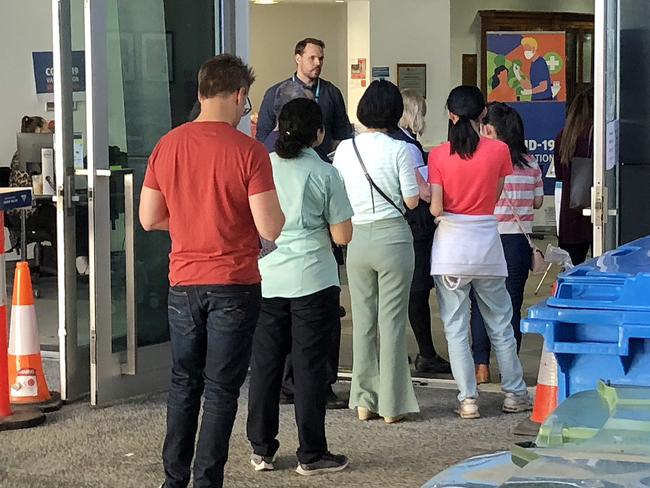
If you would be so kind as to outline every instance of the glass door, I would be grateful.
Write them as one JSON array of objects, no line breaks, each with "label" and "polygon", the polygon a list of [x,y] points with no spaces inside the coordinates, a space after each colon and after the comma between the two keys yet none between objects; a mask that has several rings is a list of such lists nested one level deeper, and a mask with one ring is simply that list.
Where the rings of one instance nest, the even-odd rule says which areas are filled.
[{"label": "glass door", "polygon": [[594,184],[592,192],[591,218],[594,226],[593,255],[598,256],[608,250],[615,248],[619,243],[619,176],[620,87],[620,4],[628,0],[595,0],[594,85]]},{"label": "glass door", "polygon": [[[168,386],[170,355],[167,318],[167,276],[170,241],[167,233],[145,233],[138,224],[137,209],[148,158],[158,140],[172,128],[185,122],[196,98],[196,75],[202,62],[214,54],[220,16],[219,3],[214,0],[197,0],[190,3],[179,0],[79,0],[77,5],[72,1],[72,17],[81,12],[83,20],[86,79],[85,101],[86,129],[84,136],[86,157],[83,168],[72,169],[71,182],[81,179],[87,189],[84,201],[87,208],[89,271],[89,307],[87,324],[88,344],[85,360],[90,362],[88,387],[92,405],[100,405],[133,395],[162,390]],[[66,276],[75,274],[69,245],[66,249]],[[71,159],[61,151],[62,171],[71,171],[63,162]],[[66,334],[74,325],[68,316],[65,322]],[[69,128],[62,138],[72,147]],[[70,127],[61,108],[61,125]],[[78,343],[69,349],[77,351],[84,347]],[[53,0],[69,7],[69,0]],[[73,363],[71,355],[65,362],[67,367]],[[77,355],[74,362],[83,362],[83,356]],[[64,303],[70,304],[73,298],[65,297]],[[61,107],[67,103],[63,97]]]}]

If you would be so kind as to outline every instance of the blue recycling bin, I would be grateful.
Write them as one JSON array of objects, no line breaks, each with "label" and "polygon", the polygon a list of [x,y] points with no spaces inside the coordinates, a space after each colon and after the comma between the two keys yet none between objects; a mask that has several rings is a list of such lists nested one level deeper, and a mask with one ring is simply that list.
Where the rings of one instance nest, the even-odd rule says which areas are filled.
[{"label": "blue recycling bin", "polygon": [[522,321],[522,332],[544,335],[546,348],[555,354],[559,365],[558,386],[560,402],[576,392],[594,389],[599,379],[616,386],[650,386],[650,235],[620,247],[560,275],[555,296],[530,309],[528,317]]}]

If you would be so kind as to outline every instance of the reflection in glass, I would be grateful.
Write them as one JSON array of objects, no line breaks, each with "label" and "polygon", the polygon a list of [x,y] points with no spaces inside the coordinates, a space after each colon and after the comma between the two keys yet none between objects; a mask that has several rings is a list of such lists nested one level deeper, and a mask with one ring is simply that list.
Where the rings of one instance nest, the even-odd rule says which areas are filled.
[{"label": "reflection in glass", "polygon": [[[196,99],[198,70],[202,62],[214,54],[215,38],[215,0],[194,0],[190,2],[179,0],[109,0],[107,8],[107,26],[110,164],[112,169],[128,168],[134,171],[136,215],[148,159],[159,139],[171,129],[185,122]],[[168,341],[167,308],[169,235],[162,232],[144,232],[136,220],[135,229],[135,305],[139,347]],[[126,343],[126,258],[124,212],[124,189],[123,176],[111,176],[111,260],[113,352],[124,350]]]},{"label": "reflection in glass", "polygon": [[592,83],[592,70],[593,48],[593,34],[585,34],[583,40],[583,70],[582,77],[583,83]]}]

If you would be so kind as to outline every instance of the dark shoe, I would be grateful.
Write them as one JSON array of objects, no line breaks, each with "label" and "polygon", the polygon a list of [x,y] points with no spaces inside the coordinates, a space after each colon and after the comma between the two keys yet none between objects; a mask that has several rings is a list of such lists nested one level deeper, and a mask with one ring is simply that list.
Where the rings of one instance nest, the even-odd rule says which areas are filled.
[{"label": "dark shoe", "polygon": [[339,309],[339,314],[340,318],[342,318],[346,316],[346,309],[342,306],[340,306]]},{"label": "dark shoe", "polygon": [[483,384],[489,383],[491,382],[489,366],[486,364],[477,364],[475,368],[476,381],[478,385]]},{"label": "dark shoe", "polygon": [[327,400],[326,409],[343,409],[348,407],[348,402],[341,398],[339,398],[330,388],[330,390],[327,396]]},{"label": "dark shoe", "polygon": [[282,405],[290,405],[294,404],[294,396],[292,395],[288,395],[281,393],[280,395],[279,404]]},{"label": "dark shoe", "polygon": [[349,461],[345,455],[335,455],[328,452],[322,456],[319,460],[308,464],[299,463],[296,472],[304,476],[309,476],[324,473],[335,472],[343,470],[349,465]]},{"label": "dark shoe", "polygon": [[449,362],[438,356],[431,358],[427,358],[423,357],[418,354],[415,361],[415,370],[419,373],[442,374],[452,374],[451,367]]}]

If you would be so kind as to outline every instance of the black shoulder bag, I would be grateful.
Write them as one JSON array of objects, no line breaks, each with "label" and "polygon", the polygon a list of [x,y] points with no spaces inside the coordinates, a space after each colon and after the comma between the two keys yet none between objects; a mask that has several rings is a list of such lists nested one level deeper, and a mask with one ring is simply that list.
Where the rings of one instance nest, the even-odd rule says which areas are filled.
[{"label": "black shoulder bag", "polygon": [[405,212],[389,197],[380,189],[372,179],[367,170],[356,144],[355,138],[352,138],[352,142],[354,150],[364,173],[365,177],[370,185],[370,189],[373,209],[373,213],[375,208],[374,199],[374,195],[373,188],[379,193],[381,197],[398,211],[402,217],[406,219]]},{"label": "black shoulder bag", "polygon": [[591,189],[593,185],[593,126],[589,133],[589,145],[587,157],[580,157],[574,156],[571,160],[570,187],[569,208],[580,210],[591,207]]}]

